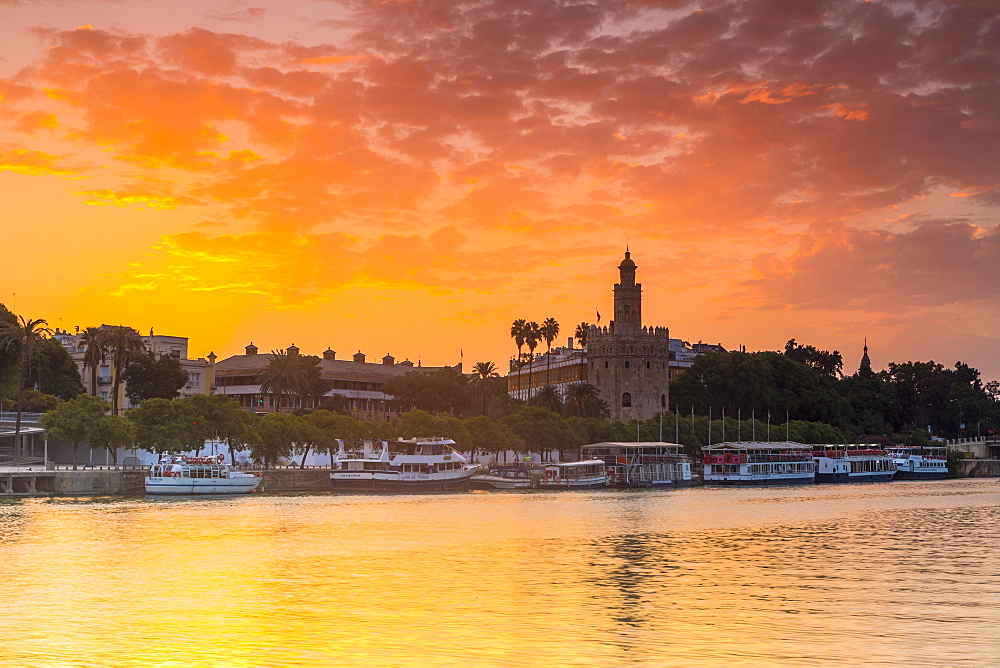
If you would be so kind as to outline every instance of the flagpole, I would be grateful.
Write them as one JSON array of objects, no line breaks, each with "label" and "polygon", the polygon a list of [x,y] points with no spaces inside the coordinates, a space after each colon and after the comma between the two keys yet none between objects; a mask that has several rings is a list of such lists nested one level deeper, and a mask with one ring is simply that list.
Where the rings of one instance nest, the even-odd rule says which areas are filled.
[{"label": "flagpole", "polygon": [[712,443],[711,439],[712,425],[712,408],[710,405],[709,409],[708,420],[708,445],[710,446]]},{"label": "flagpole", "polygon": [[674,418],[675,425],[675,443],[679,443],[679,406],[675,404],[675,413],[674,411],[675,419]]},{"label": "flagpole", "polygon": [[725,433],[725,408],[723,405],[722,410],[722,442],[726,442]]},{"label": "flagpole", "polygon": [[742,441],[742,435],[741,414],[741,407],[738,407],[738,441]]},{"label": "flagpole", "polygon": [[755,426],[755,408],[753,408],[752,411],[751,421],[752,427],[752,440],[756,443]]}]

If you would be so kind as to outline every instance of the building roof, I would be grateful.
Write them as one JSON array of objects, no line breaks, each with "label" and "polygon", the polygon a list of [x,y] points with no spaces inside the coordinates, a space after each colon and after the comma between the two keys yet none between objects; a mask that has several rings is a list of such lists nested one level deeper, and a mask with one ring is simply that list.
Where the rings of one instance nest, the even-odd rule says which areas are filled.
[{"label": "building roof", "polygon": [[[433,372],[445,367],[419,367],[402,364],[391,364],[360,362],[349,360],[330,360],[320,358],[318,363],[323,377],[358,377],[362,376],[387,380],[414,370]],[[215,366],[216,376],[227,376],[244,375],[249,372],[255,375],[268,365],[272,357],[271,353],[270,354],[236,355],[217,362]]]}]

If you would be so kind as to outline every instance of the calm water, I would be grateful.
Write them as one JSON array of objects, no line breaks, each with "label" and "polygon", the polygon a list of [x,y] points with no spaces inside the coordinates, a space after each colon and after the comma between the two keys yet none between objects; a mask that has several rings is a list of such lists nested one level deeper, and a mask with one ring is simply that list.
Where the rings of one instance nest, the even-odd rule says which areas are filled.
[{"label": "calm water", "polygon": [[1000,649],[1000,481],[987,479],[770,489],[697,489],[643,492],[477,493],[417,496],[331,495],[149,500],[144,497],[8,501],[0,504],[0,563],[4,608],[0,618],[0,663],[7,665],[96,665],[503,664],[663,665],[748,663],[797,664],[999,665]]}]

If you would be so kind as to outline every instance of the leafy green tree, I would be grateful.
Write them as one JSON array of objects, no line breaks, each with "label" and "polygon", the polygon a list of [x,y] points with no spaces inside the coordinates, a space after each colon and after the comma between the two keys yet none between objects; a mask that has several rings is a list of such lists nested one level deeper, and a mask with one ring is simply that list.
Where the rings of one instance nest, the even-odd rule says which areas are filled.
[{"label": "leafy green tree", "polygon": [[31,389],[26,389],[24,395],[24,400],[23,407],[26,413],[44,413],[57,407],[63,401],[58,397],[53,395],[47,394]]},{"label": "leafy green tree", "polygon": [[261,418],[258,425],[259,440],[251,445],[251,455],[267,469],[272,468],[275,462],[280,458],[286,458],[292,455],[296,446],[303,439],[303,423],[301,417],[285,413],[268,413]]},{"label": "leafy green tree", "polygon": [[505,462],[507,451],[522,452],[525,448],[524,440],[512,431],[509,426],[503,424],[487,416],[476,416],[463,420],[464,425],[469,434],[474,451],[478,453],[488,453],[493,454],[495,460],[499,462],[502,454]]},{"label": "leafy green tree", "polygon": [[51,334],[52,330],[46,326],[46,321],[42,319],[29,320],[23,316],[17,316],[15,323],[3,322],[0,331],[0,345],[8,349],[12,347],[20,352],[21,360],[16,407],[16,416],[14,437],[13,462],[16,464],[20,451],[23,447],[23,438],[20,433],[24,393],[27,385],[30,353],[34,343]]},{"label": "leafy green tree", "polygon": [[104,415],[98,419],[90,433],[88,441],[92,450],[102,446],[107,449],[110,454],[115,465],[117,466],[117,450],[130,448],[136,442],[137,430],[136,425],[124,416]]},{"label": "leafy green tree", "polygon": [[303,416],[305,427],[304,443],[306,446],[302,453],[302,462],[299,468],[303,467],[310,447],[317,452],[325,452],[333,455],[337,447],[337,439],[348,440],[356,440],[362,438],[361,425],[355,420],[347,416],[331,411],[321,409]]},{"label": "leafy green tree", "polygon": [[468,409],[471,396],[469,385],[469,379],[453,367],[445,367],[429,373],[424,371],[411,371],[386,381],[383,386],[383,391],[399,400],[403,406],[427,411],[436,414],[449,412],[455,415],[462,415]]},{"label": "leafy green tree", "polygon": [[45,394],[56,396],[63,400],[69,400],[85,391],[77,365],[63,345],[55,338],[37,339],[32,346],[32,359],[29,373],[30,379],[34,380],[39,391]]},{"label": "leafy green tree", "polygon": [[396,435],[400,438],[427,437],[445,437],[453,439],[460,450],[470,450],[474,447],[471,436],[462,421],[452,416],[434,416],[424,410],[414,410],[402,415],[400,421],[396,426]]},{"label": "leafy green tree", "polygon": [[842,356],[839,351],[834,350],[833,352],[818,349],[811,345],[803,345],[796,343],[794,338],[786,342],[784,354],[790,358],[809,367],[818,372],[832,377],[841,375],[842,369]]},{"label": "leafy green tree", "polygon": [[136,443],[137,447],[159,454],[166,453],[177,453],[199,449],[203,446],[203,432],[198,425],[199,414],[186,402],[155,398],[145,401],[139,406],[128,411],[125,416],[136,425]]},{"label": "leafy green tree", "polygon": [[531,451],[540,453],[544,456],[552,450],[556,450],[561,453],[574,445],[574,435],[565,422],[560,416],[544,408],[533,406],[524,406],[515,414],[501,419],[500,423],[507,427],[523,440],[527,449]]},{"label": "leafy green tree", "polygon": [[128,396],[133,404],[137,405],[150,398],[175,399],[179,394],[179,390],[188,382],[188,373],[182,366],[178,357],[174,355],[165,355],[157,357],[152,353],[144,350],[134,356],[124,375]]},{"label": "leafy green tree", "polygon": [[69,442],[73,443],[73,469],[77,470],[77,454],[80,443],[91,439],[95,432],[96,425],[104,416],[109,407],[101,398],[82,394],[70,400],[62,403],[57,407],[41,416],[40,422],[44,429],[48,439]]}]

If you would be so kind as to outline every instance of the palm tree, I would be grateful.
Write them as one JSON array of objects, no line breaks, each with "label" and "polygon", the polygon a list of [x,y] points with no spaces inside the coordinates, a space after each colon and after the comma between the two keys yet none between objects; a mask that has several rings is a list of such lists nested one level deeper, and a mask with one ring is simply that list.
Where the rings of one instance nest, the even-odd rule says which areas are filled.
[{"label": "palm tree", "polygon": [[4,348],[8,349],[15,344],[20,346],[21,362],[17,400],[14,439],[14,446],[12,452],[12,463],[16,464],[19,449],[23,446],[20,430],[24,392],[26,388],[29,370],[30,352],[34,342],[52,334],[52,330],[46,326],[47,322],[43,319],[28,320],[23,316],[18,316],[14,322],[5,324],[0,331],[0,340],[4,341]]},{"label": "palm tree", "polygon": [[553,385],[547,385],[539,389],[541,390],[532,398],[531,403],[535,405],[549,410],[557,414],[561,412],[563,406],[563,402],[558,390]]},{"label": "palm tree", "polygon": [[477,392],[481,394],[482,398],[482,414],[486,415],[487,398],[490,394],[495,383],[490,383],[491,379],[499,378],[499,374],[496,371],[496,365],[490,361],[488,362],[479,362],[474,365],[473,370],[474,375],[473,384]]},{"label": "palm tree", "polygon": [[568,416],[591,417],[600,417],[600,400],[598,388],[588,383],[583,382],[567,385],[564,408]]},{"label": "palm tree", "polygon": [[574,338],[580,343],[581,348],[586,348],[588,340],[588,334],[590,325],[586,322],[582,322],[577,325]]},{"label": "palm tree", "polygon": [[90,395],[97,396],[97,382],[99,366],[105,362],[107,354],[106,335],[107,330],[99,327],[87,327],[81,336],[80,342],[85,346],[84,359],[84,369],[89,368],[91,377],[90,388]]},{"label": "palm tree", "polygon": [[518,357],[517,355],[518,364],[517,368],[518,374],[518,393],[520,393],[520,362],[522,353],[522,349],[525,343],[525,333],[527,326],[527,322],[523,319],[518,319],[513,321],[511,328],[510,333],[515,342],[518,349]]},{"label": "palm tree", "polygon": [[529,373],[528,374],[528,386],[525,400],[530,400],[532,385],[532,369],[534,358],[534,351],[538,344],[542,338],[541,329],[536,322],[532,321],[526,324],[524,332],[524,340],[529,349],[528,364]]},{"label": "palm tree", "polygon": [[288,394],[292,395],[290,404],[294,404],[297,398],[301,404],[303,397],[307,396],[312,390],[311,372],[308,366],[299,355],[288,355],[285,350],[272,350],[268,365],[261,370],[257,377],[261,385],[261,393],[270,394],[273,408],[280,410],[280,401],[282,396]]},{"label": "palm tree", "polygon": [[125,377],[126,371],[134,358],[146,350],[142,338],[136,330],[130,327],[122,326],[105,327],[105,346],[110,354],[114,373],[112,381],[112,415],[120,415],[119,389]]},{"label": "palm tree", "polygon": [[547,358],[546,385],[550,385],[551,351],[551,344],[559,334],[560,328],[559,324],[554,318],[550,317],[545,319],[540,329],[541,334],[547,346]]}]

